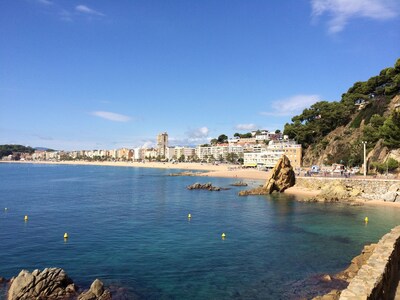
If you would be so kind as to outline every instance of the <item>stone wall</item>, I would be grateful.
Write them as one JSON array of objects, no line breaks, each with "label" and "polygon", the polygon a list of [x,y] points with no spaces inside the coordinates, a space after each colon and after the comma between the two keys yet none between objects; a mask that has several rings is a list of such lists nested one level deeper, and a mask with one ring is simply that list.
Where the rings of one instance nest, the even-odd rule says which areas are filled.
[{"label": "stone wall", "polygon": [[340,184],[344,189],[351,190],[360,190],[360,197],[366,200],[396,201],[400,201],[400,181],[391,179],[376,179],[370,178],[366,179],[362,178],[347,178],[341,177],[337,178],[325,177],[296,177],[296,186],[316,190],[322,190],[326,185]]},{"label": "stone wall", "polygon": [[394,299],[394,295],[399,281],[400,245],[400,226],[398,226],[393,229],[380,240],[376,246],[372,254],[366,263],[361,268],[345,290],[342,291],[339,300],[361,299],[380,299],[384,300],[389,299]]}]

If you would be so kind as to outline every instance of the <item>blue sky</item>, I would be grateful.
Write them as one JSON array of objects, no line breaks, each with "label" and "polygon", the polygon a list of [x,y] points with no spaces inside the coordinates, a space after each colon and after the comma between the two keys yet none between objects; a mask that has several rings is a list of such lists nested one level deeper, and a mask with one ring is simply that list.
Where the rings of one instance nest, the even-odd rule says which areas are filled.
[{"label": "blue sky", "polygon": [[168,131],[171,145],[192,145],[206,142],[222,133],[231,136],[236,132],[247,132],[253,129],[283,129],[284,124],[306,107],[319,100],[340,100],[341,95],[354,83],[378,74],[381,69],[392,66],[400,55],[400,2],[396,0],[289,0],[282,1],[234,0],[122,0],[118,1],[98,0],[1,0],[0,8],[0,144],[10,143],[69,150],[80,149],[109,149],[152,145],[158,133]]}]

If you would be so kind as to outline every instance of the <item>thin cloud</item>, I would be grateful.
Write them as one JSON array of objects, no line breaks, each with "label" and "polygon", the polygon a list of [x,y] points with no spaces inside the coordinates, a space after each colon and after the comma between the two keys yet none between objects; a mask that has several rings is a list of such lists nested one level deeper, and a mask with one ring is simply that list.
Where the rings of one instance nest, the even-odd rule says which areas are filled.
[{"label": "thin cloud", "polygon": [[235,129],[238,130],[254,130],[258,128],[256,124],[251,123],[249,124],[239,124],[235,126]]},{"label": "thin cloud", "polygon": [[273,110],[266,112],[261,112],[262,115],[271,116],[293,116],[301,112],[306,108],[319,101],[321,101],[321,97],[318,95],[295,95],[288,98],[279,100],[273,102],[271,106]]},{"label": "thin cloud", "polygon": [[395,0],[311,0],[312,12],[312,17],[315,19],[325,14],[331,17],[328,23],[328,31],[331,33],[335,33],[343,31],[349,20],[355,18],[365,18],[377,20],[387,20],[398,16],[400,8],[399,2]]},{"label": "thin cloud", "polygon": [[176,138],[175,137],[171,137],[170,136],[169,141],[171,145],[188,146],[195,146],[195,145],[208,143],[210,139],[209,134],[210,130],[206,126],[198,128],[192,129],[190,129],[185,132],[185,136]]},{"label": "thin cloud", "polygon": [[100,12],[90,8],[88,6],[84,5],[77,5],[75,8],[76,11],[82,13],[92,15],[101,16],[105,16],[104,14]]},{"label": "thin cloud", "polygon": [[202,139],[207,137],[209,133],[209,129],[206,127],[199,127],[201,128],[192,129],[186,132],[186,136],[187,135],[189,139]]},{"label": "thin cloud", "polygon": [[144,141],[140,147],[141,148],[151,148],[155,147],[155,143],[154,141],[146,140],[148,141]]},{"label": "thin cloud", "polygon": [[38,3],[45,5],[53,5],[53,2],[52,2],[48,0],[37,0]]},{"label": "thin cloud", "polygon": [[131,120],[131,117],[124,115],[116,113],[104,111],[95,111],[90,113],[93,115],[107,120],[118,122],[127,122]]}]

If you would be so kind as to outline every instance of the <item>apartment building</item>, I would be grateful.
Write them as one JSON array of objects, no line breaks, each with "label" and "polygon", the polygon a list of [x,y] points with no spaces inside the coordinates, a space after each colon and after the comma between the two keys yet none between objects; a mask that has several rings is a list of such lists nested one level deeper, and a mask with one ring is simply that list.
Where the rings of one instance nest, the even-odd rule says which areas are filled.
[{"label": "apartment building", "polygon": [[165,158],[167,150],[168,146],[168,136],[167,132],[164,132],[157,135],[157,147],[158,155]]},{"label": "apartment building", "polygon": [[301,144],[297,144],[295,141],[283,140],[277,141],[270,141],[267,147],[261,150],[262,151],[244,153],[244,165],[251,167],[259,166],[263,166],[267,168],[273,168],[279,159],[284,155],[288,157],[293,167],[297,168],[301,166],[302,152]]}]

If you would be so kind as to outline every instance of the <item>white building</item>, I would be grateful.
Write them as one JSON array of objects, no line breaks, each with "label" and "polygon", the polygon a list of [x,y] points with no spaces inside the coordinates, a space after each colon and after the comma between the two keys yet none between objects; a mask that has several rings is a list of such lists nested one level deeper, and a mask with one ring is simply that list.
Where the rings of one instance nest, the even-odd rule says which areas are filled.
[{"label": "white building", "polygon": [[228,153],[234,153],[238,155],[239,156],[241,156],[243,152],[243,147],[239,145],[231,144],[222,144],[224,145],[206,146],[197,146],[196,149],[196,154],[200,160],[206,160],[211,157],[212,157],[217,160],[221,159],[226,159]]},{"label": "white building", "polygon": [[178,159],[184,156],[186,161],[187,160],[190,158],[193,158],[196,154],[195,148],[185,147],[178,147],[178,146],[174,148],[174,155],[176,159]]},{"label": "white building", "polygon": [[260,151],[256,151],[244,153],[244,166],[254,167],[257,166],[263,166],[267,168],[273,168],[282,155],[286,155],[289,159],[293,167],[300,167],[301,163],[302,149],[300,144],[298,144],[294,141],[284,140],[286,141],[271,141],[266,148],[264,148]]}]

